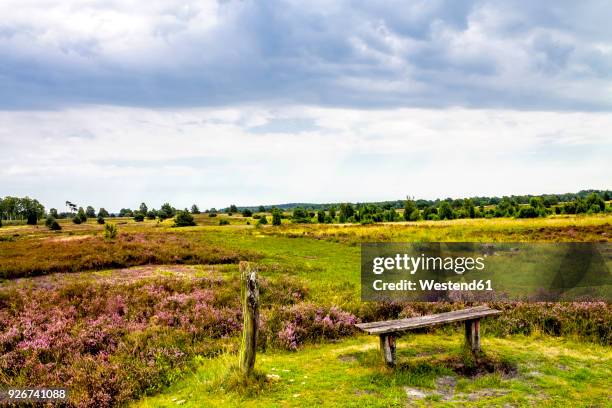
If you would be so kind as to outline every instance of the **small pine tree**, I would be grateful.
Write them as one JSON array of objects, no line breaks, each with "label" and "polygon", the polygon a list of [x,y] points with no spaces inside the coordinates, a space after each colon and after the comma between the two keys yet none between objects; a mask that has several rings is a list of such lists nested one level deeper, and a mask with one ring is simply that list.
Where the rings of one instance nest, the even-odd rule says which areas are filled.
[{"label": "small pine tree", "polygon": [[191,213],[194,214],[200,214],[200,212],[199,207],[195,204],[193,204],[191,208]]},{"label": "small pine tree", "polygon": [[105,239],[110,240],[114,239],[117,235],[118,230],[115,224],[107,223],[104,227],[104,235]]}]

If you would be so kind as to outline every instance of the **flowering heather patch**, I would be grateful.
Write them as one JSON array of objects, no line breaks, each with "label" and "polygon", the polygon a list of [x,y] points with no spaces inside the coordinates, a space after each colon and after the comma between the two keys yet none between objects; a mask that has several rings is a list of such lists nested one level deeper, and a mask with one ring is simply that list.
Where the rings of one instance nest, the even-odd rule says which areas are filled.
[{"label": "flowering heather patch", "polygon": [[[102,407],[114,405],[167,383],[177,376],[190,355],[216,353],[222,345],[221,341],[213,344],[214,339],[227,338],[236,334],[241,328],[241,314],[238,296],[228,296],[226,292],[236,293],[237,288],[212,275],[188,279],[172,277],[151,277],[115,284],[104,280],[72,279],[63,284],[45,282],[41,285],[20,283],[0,290],[0,385],[23,386],[39,386],[62,385],[71,389],[73,405]],[[223,306],[218,306],[221,296]]]},{"label": "flowering heather patch", "polygon": [[241,260],[257,259],[258,255],[252,251],[227,249],[209,243],[202,239],[202,234],[197,232],[175,234],[156,232],[141,232],[137,233],[122,233],[114,240],[106,240],[101,236],[97,235],[73,237],[69,236],[53,237],[44,239],[36,238],[20,238],[0,243],[0,278],[14,278],[41,275],[56,272],[72,272],[96,269],[128,267],[149,264],[214,264],[237,263]]},{"label": "flowering heather patch", "polygon": [[[242,321],[238,281],[225,278],[217,270],[229,270],[229,266],[210,266],[208,271],[176,265],[161,267],[149,266],[105,272],[65,273],[7,282],[0,292],[0,386],[67,386],[71,393],[70,406],[87,407],[103,407],[114,406],[156,390],[179,377],[194,355],[213,355],[228,347],[232,350],[239,340]],[[294,277],[280,276],[273,280],[260,277],[263,335],[272,337],[271,345],[286,346],[278,328],[294,324],[300,333],[294,339],[296,345],[310,339],[339,337],[353,332],[354,316],[335,308],[323,308],[302,302],[308,291]],[[273,331],[266,329],[265,321],[276,321]]]},{"label": "flowering heather patch", "polygon": [[354,324],[359,321],[355,316],[336,307],[322,307],[305,301],[291,306],[284,306],[272,311],[266,321],[266,328],[269,333],[269,339],[273,345],[277,345],[289,350],[296,350],[304,342],[322,339],[336,339],[353,334],[356,330]]}]

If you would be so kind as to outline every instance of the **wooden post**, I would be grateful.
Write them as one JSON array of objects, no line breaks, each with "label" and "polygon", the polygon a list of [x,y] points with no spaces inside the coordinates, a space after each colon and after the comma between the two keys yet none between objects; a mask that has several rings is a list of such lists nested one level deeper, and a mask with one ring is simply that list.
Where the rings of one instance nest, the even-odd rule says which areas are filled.
[{"label": "wooden post", "polygon": [[239,266],[241,277],[241,297],[243,305],[243,334],[240,355],[239,368],[245,377],[252,373],[254,366],[256,354],[256,343],[259,320],[259,293],[256,272],[249,263],[242,261]]},{"label": "wooden post", "polygon": [[380,340],[380,348],[381,354],[383,361],[387,366],[392,367],[396,366],[396,339],[393,333],[382,334],[379,336]]},{"label": "wooden post", "polygon": [[480,346],[480,340],[479,319],[472,320],[465,320],[465,335],[466,345],[472,353],[477,353],[481,351]]}]

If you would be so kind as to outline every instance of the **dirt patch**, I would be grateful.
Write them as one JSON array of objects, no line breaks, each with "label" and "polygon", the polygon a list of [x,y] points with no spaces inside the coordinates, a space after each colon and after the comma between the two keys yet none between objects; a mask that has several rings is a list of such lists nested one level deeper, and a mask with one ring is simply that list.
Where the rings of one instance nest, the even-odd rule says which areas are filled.
[{"label": "dirt patch", "polygon": [[63,242],[82,241],[87,240],[93,238],[91,235],[73,235],[75,236],[70,236],[50,237],[45,239],[45,241],[52,242]]},{"label": "dirt patch", "polygon": [[484,399],[498,397],[505,395],[510,392],[507,390],[488,388],[484,388],[467,394],[463,393],[456,394],[456,400],[467,401],[478,401]]},{"label": "dirt patch", "polygon": [[518,374],[517,366],[507,362],[501,361],[485,356],[480,356],[473,359],[462,359],[458,357],[445,360],[443,364],[459,375],[472,378],[498,372],[504,378],[515,378]]},{"label": "dirt patch", "polygon": [[338,360],[342,361],[343,362],[352,362],[357,361],[357,358],[355,356],[349,355],[340,355],[339,357],[338,355]]}]

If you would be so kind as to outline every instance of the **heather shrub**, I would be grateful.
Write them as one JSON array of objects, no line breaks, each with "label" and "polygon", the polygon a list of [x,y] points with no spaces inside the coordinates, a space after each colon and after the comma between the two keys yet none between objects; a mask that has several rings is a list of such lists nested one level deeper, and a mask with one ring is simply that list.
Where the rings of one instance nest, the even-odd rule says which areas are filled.
[{"label": "heather shrub", "polygon": [[265,320],[265,329],[267,333],[267,339],[272,345],[281,347],[290,350],[297,350],[299,346],[307,342],[319,341],[323,339],[336,339],[353,334],[356,330],[354,324],[359,321],[353,314],[343,311],[335,306],[325,307],[306,302],[302,302],[291,306],[281,306],[270,311]]}]

